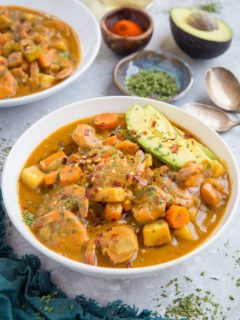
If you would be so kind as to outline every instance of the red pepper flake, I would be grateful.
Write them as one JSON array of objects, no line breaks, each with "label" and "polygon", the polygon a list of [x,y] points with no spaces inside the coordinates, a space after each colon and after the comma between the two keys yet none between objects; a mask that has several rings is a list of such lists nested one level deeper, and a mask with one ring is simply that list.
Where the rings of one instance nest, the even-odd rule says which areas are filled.
[{"label": "red pepper flake", "polygon": [[188,133],[185,133],[184,136],[185,139],[189,139],[194,137],[190,134]]},{"label": "red pepper flake", "polygon": [[173,144],[172,149],[172,153],[177,153],[177,152],[179,148],[178,144]]},{"label": "red pepper flake", "polygon": [[143,133],[142,131],[143,135],[147,135],[147,131],[143,131]]},{"label": "red pepper flake", "polygon": [[153,129],[156,125],[158,123],[156,122],[158,121],[153,121],[152,124]]},{"label": "red pepper flake", "polygon": [[115,180],[115,182],[114,180],[112,184],[113,186],[114,187],[121,187],[122,185],[119,181]]},{"label": "red pepper flake", "polygon": [[99,190],[96,186],[93,190],[94,193],[97,193]]},{"label": "red pepper flake", "polygon": [[133,181],[134,183],[138,183],[140,179],[138,176],[134,175],[133,177]]},{"label": "red pepper flake", "polygon": [[61,140],[60,139],[57,143],[59,147],[63,147],[64,145],[63,141]]},{"label": "red pepper flake", "polygon": [[89,129],[85,129],[84,132],[84,136],[90,136],[90,130]]},{"label": "red pepper flake", "polygon": [[85,195],[87,199],[90,199],[91,198],[91,194],[90,190],[86,190],[86,194]]},{"label": "red pepper flake", "polygon": [[137,131],[136,130],[132,130],[130,131],[133,135],[137,133]]}]

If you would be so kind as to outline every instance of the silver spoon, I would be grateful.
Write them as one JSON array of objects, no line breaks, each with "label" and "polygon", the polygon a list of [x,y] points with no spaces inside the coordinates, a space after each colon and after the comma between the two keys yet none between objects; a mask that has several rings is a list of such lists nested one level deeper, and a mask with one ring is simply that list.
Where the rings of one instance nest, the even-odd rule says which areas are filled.
[{"label": "silver spoon", "polygon": [[229,130],[235,126],[240,125],[240,120],[238,121],[234,121],[229,118],[229,116],[222,111],[208,105],[203,104],[199,103],[188,103],[184,105],[184,109],[191,114],[195,116],[199,119],[203,121],[208,125],[214,129],[219,132],[225,132]]},{"label": "silver spoon", "polygon": [[221,67],[213,67],[208,70],[206,76],[206,84],[208,93],[213,102],[220,108],[226,111],[231,112],[240,112],[240,83],[233,73],[229,70],[225,68]]}]

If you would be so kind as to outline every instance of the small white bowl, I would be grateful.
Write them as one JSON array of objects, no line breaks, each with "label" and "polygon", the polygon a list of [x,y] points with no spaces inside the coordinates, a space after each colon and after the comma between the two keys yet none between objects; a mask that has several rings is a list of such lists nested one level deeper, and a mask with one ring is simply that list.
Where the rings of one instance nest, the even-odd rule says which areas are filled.
[{"label": "small white bowl", "polygon": [[[116,278],[129,278],[150,275],[177,265],[193,257],[207,247],[220,236],[231,220],[235,212],[240,195],[239,180],[239,174],[237,166],[232,154],[228,147],[218,134],[209,127],[183,110],[166,103],[149,99],[134,97],[116,97],[111,97],[97,98],[76,103],[57,110],[41,119],[26,131],[18,140],[15,144],[10,153],[5,164],[2,179],[2,186],[3,198],[6,209],[10,218],[20,233],[36,248],[48,257],[73,270],[92,275],[97,276]],[[232,190],[225,214],[219,225],[207,240],[201,245],[193,251],[177,259],[164,263],[148,267],[128,269],[98,267],[89,265],[72,260],[52,251],[40,243],[23,221],[18,198],[18,180],[22,169],[26,161],[35,148],[47,137],[57,129],[67,124],[82,118],[87,117],[104,112],[126,112],[130,106],[135,103],[141,105],[150,104],[158,109],[172,121],[187,129],[194,134],[205,144],[215,152],[220,158],[226,162],[231,180]]]},{"label": "small white bowl", "polygon": [[69,85],[83,74],[91,65],[94,61],[99,51],[101,43],[101,33],[99,24],[95,17],[87,7],[78,0],[42,0],[38,1],[20,0],[1,0],[1,5],[26,7],[27,8],[40,11],[51,14],[59,18],[71,26],[78,36],[81,48],[81,59],[78,67],[72,75],[58,84],[43,91],[21,97],[5,99],[0,100],[0,108],[17,106],[18,105],[26,104],[34,102],[49,96],[61,90]]}]

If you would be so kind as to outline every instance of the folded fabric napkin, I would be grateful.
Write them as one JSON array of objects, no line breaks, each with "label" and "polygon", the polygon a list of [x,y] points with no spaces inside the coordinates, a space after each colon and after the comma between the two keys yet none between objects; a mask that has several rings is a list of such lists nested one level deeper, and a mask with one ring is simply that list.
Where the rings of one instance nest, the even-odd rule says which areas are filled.
[{"label": "folded fabric napkin", "polygon": [[74,299],[69,299],[66,294],[51,281],[51,276],[49,271],[40,270],[41,262],[37,256],[33,255],[26,255],[23,257],[18,257],[6,240],[6,230],[5,215],[0,190],[0,320],[31,320],[35,319],[60,320],[96,320],[100,319],[109,320],[119,320],[123,319],[130,320],[138,319],[153,320],[167,320],[166,318],[158,317],[154,317],[150,310],[144,310],[140,312],[135,308],[122,303],[121,301],[116,301],[101,308],[96,301],[91,299],[87,299],[83,296],[79,295]]}]

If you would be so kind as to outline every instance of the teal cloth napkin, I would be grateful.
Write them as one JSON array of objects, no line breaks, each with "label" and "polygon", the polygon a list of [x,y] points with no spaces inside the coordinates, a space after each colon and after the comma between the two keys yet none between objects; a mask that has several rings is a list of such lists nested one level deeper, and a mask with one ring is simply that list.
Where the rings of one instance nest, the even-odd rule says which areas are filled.
[{"label": "teal cloth napkin", "polygon": [[41,270],[41,261],[36,255],[26,255],[23,257],[18,257],[6,240],[6,231],[5,214],[1,198],[1,189],[0,192],[0,320],[31,320],[35,319],[56,320],[97,320],[101,319],[108,320],[119,320],[123,319],[130,320],[138,319],[151,320],[167,320],[166,318],[158,317],[154,317],[150,310],[144,310],[140,312],[135,308],[122,303],[121,301],[116,301],[101,308],[95,300],[85,298],[82,294],[73,299],[69,299],[66,294],[51,281],[51,275],[49,271]]}]

